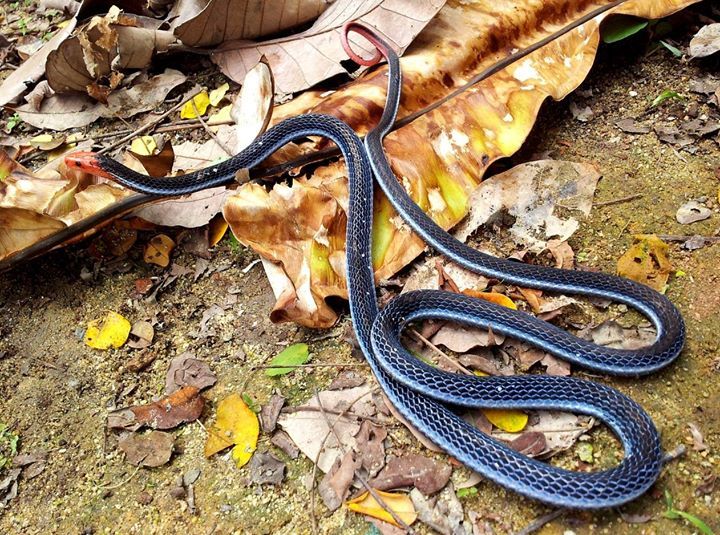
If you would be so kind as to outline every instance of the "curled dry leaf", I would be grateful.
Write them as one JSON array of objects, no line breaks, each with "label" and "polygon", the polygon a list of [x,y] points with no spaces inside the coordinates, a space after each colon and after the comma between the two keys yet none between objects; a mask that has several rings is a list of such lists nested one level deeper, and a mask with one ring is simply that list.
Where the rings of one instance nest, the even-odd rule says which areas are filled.
[{"label": "curled dry leaf", "polygon": [[708,56],[720,51],[720,22],[703,26],[692,39],[689,46],[689,55],[694,58]]},{"label": "curled dry leaf", "polygon": [[128,343],[129,346],[136,349],[142,349],[147,347],[152,343],[154,336],[154,329],[151,323],[147,321],[141,320],[134,323],[130,332],[131,337],[132,335],[136,339],[131,339]]},{"label": "curled dry leaf", "polygon": [[[249,66],[254,66],[263,55],[267,57],[271,68],[276,75],[276,86],[281,93],[294,93],[308,88],[339,73],[346,72],[340,62],[348,58],[342,47],[340,38],[343,24],[353,19],[376,28],[397,52],[402,52],[444,4],[444,0],[418,0],[411,2],[404,0],[336,0],[316,21],[309,29],[295,35],[258,43],[245,40],[225,42],[213,52],[212,59],[227,76],[238,82],[243,79]],[[372,55],[373,49],[362,39],[351,34],[350,41],[356,50],[364,51],[366,55]]]},{"label": "curled dry leaf", "polygon": [[47,80],[51,88],[59,93],[76,92],[85,92],[94,99],[104,103],[112,91],[117,88],[124,76],[123,69],[141,69],[149,66],[154,52],[167,50],[168,45],[174,40],[172,33],[151,28],[141,27],[140,19],[124,14],[116,7],[112,7],[104,17],[96,16],[49,54],[45,68]]},{"label": "curled dry leaf", "polygon": [[231,116],[236,125],[236,144],[234,148],[236,153],[247,147],[260,134],[266,130],[272,116],[274,92],[274,80],[271,69],[263,56],[257,65],[248,71],[243,80],[241,89],[231,108]]},{"label": "curled dry leaf", "polygon": [[617,274],[622,276],[647,285],[660,292],[664,291],[672,269],[672,265],[668,257],[668,245],[654,235],[637,235],[631,248],[621,256],[617,263]]},{"label": "curled dry leaf", "polygon": [[277,425],[277,420],[285,403],[285,398],[278,394],[273,394],[268,403],[263,406],[260,412],[260,421],[263,432],[269,434],[273,432]]},{"label": "curled dry leaf", "polygon": [[[273,34],[299,26],[315,19],[325,10],[332,0],[302,0],[290,3],[284,2],[270,2],[263,0],[210,0],[203,8],[201,3],[186,3],[185,9],[173,23],[175,35],[186,45],[196,47],[208,47],[232,40],[249,40]],[[227,16],[230,12],[234,16]]]},{"label": "curled dry leaf", "polygon": [[[416,201],[445,229],[454,226],[468,213],[470,193],[477,187],[485,170],[495,159],[515,153],[528,133],[544,98],[563,98],[581,82],[592,65],[599,40],[599,24],[605,15],[595,18],[390,134],[384,143],[393,168]],[[337,318],[324,301],[330,296],[345,297],[343,262],[347,193],[344,168],[336,165],[318,169],[312,178],[276,193],[245,186],[224,207],[224,215],[239,240],[278,266],[275,275],[285,281],[272,283],[277,300],[272,320],[290,320],[317,327],[326,327]],[[603,4],[598,1],[579,4],[560,0],[530,4],[501,4],[487,1],[447,3],[423,30],[403,59],[403,112],[409,114],[444,96],[498,59],[495,43],[503,43],[503,49],[522,48],[546,36],[552,30]],[[329,95],[309,97],[302,104],[302,111],[328,112],[348,122],[358,133],[365,133],[381,114],[387,82],[385,68],[378,68],[354,83]],[[399,270],[424,250],[425,244],[410,232],[381,195],[375,205],[373,260],[377,278],[383,280]],[[695,0],[634,0],[611,11],[655,18],[677,11]],[[274,121],[298,113],[298,102],[274,110]],[[252,230],[267,221],[273,221],[273,234],[259,235]],[[559,236],[572,225],[552,220]],[[551,26],[543,18],[543,14],[554,13]],[[284,86],[276,79],[280,91]]]},{"label": "curled dry leaf", "polygon": [[204,405],[204,399],[197,388],[191,386],[187,386],[153,403],[131,407],[128,409],[135,416],[135,421],[142,426],[147,426],[157,429],[171,429],[183,423],[194,421],[201,415]]}]

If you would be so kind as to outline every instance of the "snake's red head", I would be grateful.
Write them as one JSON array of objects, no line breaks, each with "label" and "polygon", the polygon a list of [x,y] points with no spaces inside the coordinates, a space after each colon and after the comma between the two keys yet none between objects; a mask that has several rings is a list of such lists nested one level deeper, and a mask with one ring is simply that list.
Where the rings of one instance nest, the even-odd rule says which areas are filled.
[{"label": "snake's red head", "polygon": [[65,156],[65,162],[69,169],[76,169],[95,176],[111,179],[112,175],[102,167],[96,153],[87,151],[79,151]]}]

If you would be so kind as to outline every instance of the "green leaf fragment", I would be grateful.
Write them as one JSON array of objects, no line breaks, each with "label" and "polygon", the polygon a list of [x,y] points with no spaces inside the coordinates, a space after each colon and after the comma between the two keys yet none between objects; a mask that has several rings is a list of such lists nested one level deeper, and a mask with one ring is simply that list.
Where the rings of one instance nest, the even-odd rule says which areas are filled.
[{"label": "green leaf fragment", "polygon": [[655,107],[659,105],[668,100],[675,99],[683,100],[686,98],[677,92],[673,90],[665,90],[652,101],[651,107]]},{"label": "green leaf fragment", "polygon": [[456,496],[460,499],[476,496],[478,493],[477,487],[473,486],[471,487],[459,489],[456,492]]},{"label": "green leaf fragment", "polygon": [[298,366],[307,362],[309,358],[309,348],[307,344],[303,343],[298,343],[290,346],[285,349],[270,361],[270,366],[278,366],[266,370],[266,375],[273,377],[287,374],[292,371]]},{"label": "green leaf fragment", "polygon": [[627,16],[620,16],[609,19],[602,29],[602,36],[603,42],[610,44],[620,41],[640,32],[648,26],[648,21],[642,20],[635,17]]},{"label": "green leaf fragment", "polygon": [[681,50],[667,42],[663,40],[659,40],[660,44],[670,51],[674,56],[679,58],[682,57],[683,53]]},{"label": "green leaf fragment", "polygon": [[666,488],[665,493],[665,497],[667,509],[663,514],[664,517],[670,519],[679,519],[681,518],[689,522],[702,532],[705,535],[716,535],[713,531],[704,521],[692,514],[674,508],[673,499],[669,491]]}]

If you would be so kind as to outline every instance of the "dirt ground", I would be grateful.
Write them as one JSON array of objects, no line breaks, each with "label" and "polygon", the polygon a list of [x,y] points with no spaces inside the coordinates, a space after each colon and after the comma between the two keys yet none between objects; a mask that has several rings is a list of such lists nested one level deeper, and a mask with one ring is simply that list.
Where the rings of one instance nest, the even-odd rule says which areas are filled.
[{"label": "dirt ground", "polygon": [[[222,456],[203,457],[204,431],[197,422],[176,429],[177,447],[171,463],[155,469],[138,469],[125,462],[105,424],[109,409],[148,401],[162,394],[168,362],[188,349],[211,364],[219,382],[208,391],[203,423],[212,421],[216,401],[242,389],[262,405],[278,388],[292,406],[311,397],[314,388],[326,388],[339,369],[310,367],[275,380],[250,367],[265,362],[290,342],[308,341],[316,363],[358,363],[338,331],[314,332],[290,324],[274,325],[267,318],[275,299],[259,265],[243,271],[256,257],[226,238],[215,250],[209,265],[213,273],[194,282],[192,276],[181,276],[152,302],[132,298],[136,279],[163,275],[161,271],[142,262],[142,246],[136,245],[126,257],[105,265],[92,277],[80,277],[84,268],[92,274],[94,263],[83,244],[47,256],[4,275],[0,283],[0,419],[20,436],[21,451],[48,451],[47,468],[34,479],[20,481],[19,494],[0,515],[0,533],[310,533],[310,494],[305,483],[313,464],[301,455],[296,461],[278,453],[289,469],[284,483],[276,487],[248,485],[244,471]],[[580,89],[593,91],[544,106],[534,131],[514,164],[538,156],[595,163],[603,174],[595,198],[598,203],[638,194],[633,200],[595,207],[570,241],[580,263],[612,273],[635,233],[714,236],[720,229],[718,201],[720,151],[714,139],[698,141],[694,155],[660,142],[654,133],[631,136],[614,127],[615,120],[640,115],[656,95],[669,88],[696,102],[702,99],[688,90],[691,79],[718,72],[718,61],[684,63],[663,49],[648,54],[641,37],[602,51],[591,75]],[[696,515],[720,531],[720,490],[698,496],[695,489],[712,474],[720,475],[720,354],[717,341],[720,324],[720,245],[712,244],[691,252],[672,242],[670,255],[676,275],[671,278],[667,293],[687,320],[688,340],[680,359],[662,372],[640,379],[593,378],[627,393],[647,410],[660,430],[666,452],[684,444],[686,453],[666,465],[659,481],[649,493],[620,511],[566,512],[545,526],[539,533],[693,533],[690,525],[663,517],[665,489],[675,497],[676,507]],[[135,350],[96,351],[84,345],[80,336],[88,321],[102,316],[109,309],[132,319],[157,316],[154,363],[139,373],[126,369]],[[482,481],[475,496],[463,499],[464,512],[475,511],[487,517],[497,533],[517,532],[552,509]],[[372,533],[363,517],[342,508],[330,516],[318,499],[314,509],[321,533]],[[686,201],[708,196],[713,216],[689,226],[676,223],[675,212]],[[178,477],[193,469],[202,470],[195,486],[196,514],[169,494]],[[214,324],[215,336],[193,338],[206,308],[226,302],[229,294],[238,298]],[[390,428],[390,450],[422,449],[403,427]],[[688,101],[664,105],[647,118],[658,123],[686,110]],[[569,110],[571,102],[591,106],[595,116],[587,123],[578,122]],[[695,451],[688,426],[691,421],[702,431],[707,450]],[[651,514],[649,523],[631,524],[621,514]],[[193,270],[196,258],[182,252],[174,261]],[[267,437],[261,436],[259,450],[272,449]],[[453,480],[463,480],[468,472],[456,468]]]}]

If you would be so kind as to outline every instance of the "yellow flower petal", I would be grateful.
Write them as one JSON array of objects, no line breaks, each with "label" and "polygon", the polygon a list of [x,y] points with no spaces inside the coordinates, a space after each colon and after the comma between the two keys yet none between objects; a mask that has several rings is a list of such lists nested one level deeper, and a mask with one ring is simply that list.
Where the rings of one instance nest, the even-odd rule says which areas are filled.
[{"label": "yellow flower petal", "polygon": [[[370,493],[367,491],[355,499],[346,502],[347,507],[353,511],[380,519],[399,527],[399,525],[388,511],[380,505]],[[417,516],[414,506],[408,495],[396,493],[391,493],[375,490],[387,507],[391,509],[394,513],[408,525],[410,525],[416,520]]]},{"label": "yellow flower petal", "polygon": [[503,294],[494,292],[483,292],[470,289],[466,289],[461,293],[474,297],[495,303],[514,310],[518,310],[515,304],[510,298]]},{"label": "yellow flower petal", "polygon": [[131,330],[131,325],[129,321],[120,314],[111,311],[101,320],[94,320],[89,322],[84,339],[85,344],[93,348],[100,349],[119,348],[124,344],[128,337]]}]

